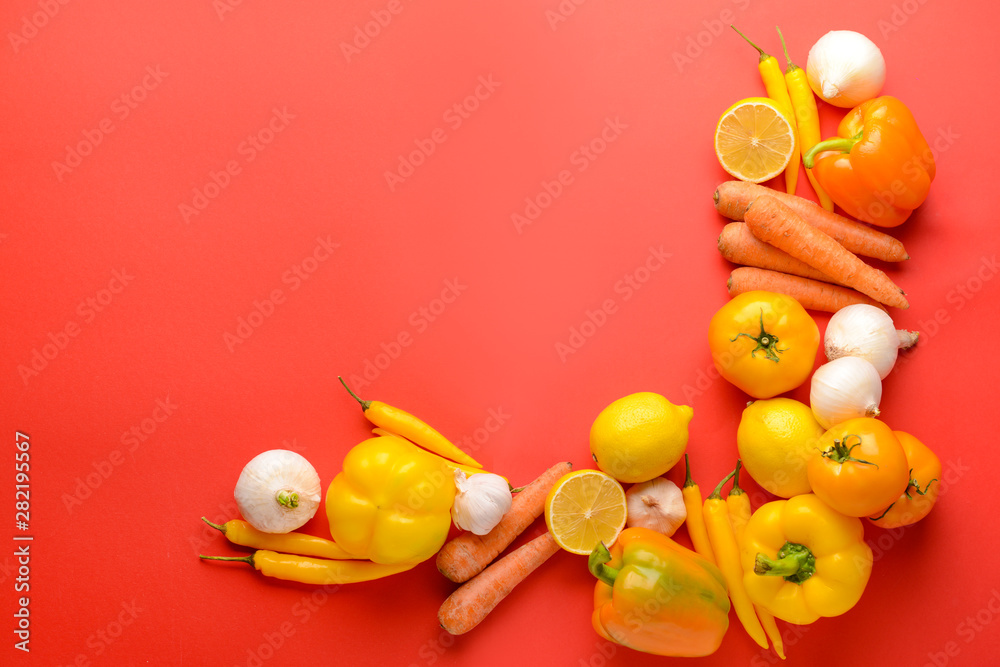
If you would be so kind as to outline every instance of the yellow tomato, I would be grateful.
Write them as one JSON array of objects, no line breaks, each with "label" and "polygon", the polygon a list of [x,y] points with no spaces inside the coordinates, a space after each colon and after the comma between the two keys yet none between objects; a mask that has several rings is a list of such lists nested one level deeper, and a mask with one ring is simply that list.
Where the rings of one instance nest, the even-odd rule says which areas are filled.
[{"label": "yellow tomato", "polygon": [[793,297],[766,291],[752,291],[734,297],[714,315],[709,326],[709,345],[715,366],[721,376],[751,396],[760,399],[770,398],[798,387],[806,380],[813,368],[820,340],[819,330],[814,320]]}]

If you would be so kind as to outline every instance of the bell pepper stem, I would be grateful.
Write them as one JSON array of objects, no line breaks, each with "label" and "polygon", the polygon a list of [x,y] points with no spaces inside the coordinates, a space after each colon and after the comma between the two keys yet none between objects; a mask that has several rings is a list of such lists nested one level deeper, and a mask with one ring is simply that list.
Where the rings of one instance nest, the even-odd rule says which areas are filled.
[{"label": "bell pepper stem", "polygon": [[838,137],[817,143],[803,156],[803,163],[807,169],[813,169],[815,161],[815,156],[824,151],[835,151],[845,153],[849,152],[861,137],[861,134],[848,138]]},{"label": "bell pepper stem", "polygon": [[593,550],[588,558],[588,568],[593,575],[600,580],[608,585],[613,587],[620,570],[605,565],[611,560],[611,554],[607,547],[601,541]]},{"label": "bell pepper stem", "polygon": [[342,377],[343,376],[338,376],[338,379],[352,397],[356,399],[360,403],[363,412],[367,410],[371,406],[371,401],[362,400],[354,393],[346,383]]},{"label": "bell pepper stem", "polygon": [[777,559],[772,559],[762,553],[758,553],[755,560],[754,572],[758,575],[769,576],[780,576],[793,583],[801,583],[810,577],[815,573],[815,557],[809,549],[803,545],[786,542],[784,546],[776,553]]},{"label": "bell pepper stem", "polygon": [[207,518],[203,517],[202,518],[203,521],[210,526],[222,532],[222,533],[226,533],[226,526],[224,525],[216,524],[210,521]]}]

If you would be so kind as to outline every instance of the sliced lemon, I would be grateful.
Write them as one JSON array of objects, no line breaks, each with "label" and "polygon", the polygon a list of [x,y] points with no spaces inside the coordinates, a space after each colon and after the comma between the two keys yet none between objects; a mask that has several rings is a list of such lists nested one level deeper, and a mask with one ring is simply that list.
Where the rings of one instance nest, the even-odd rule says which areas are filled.
[{"label": "sliced lemon", "polygon": [[601,542],[610,547],[626,525],[627,512],[625,493],[622,487],[615,479],[603,472],[595,470],[579,470],[567,474],[556,483],[547,496],[544,513],[546,524],[555,542],[562,548],[575,554],[587,555]]},{"label": "sliced lemon", "polygon": [[755,97],[741,100],[730,107],[723,113],[717,125],[715,135],[715,151],[720,164],[730,174],[738,179],[755,183],[761,183],[782,173],[796,149],[795,133],[789,120],[778,108],[773,101],[767,98]]}]

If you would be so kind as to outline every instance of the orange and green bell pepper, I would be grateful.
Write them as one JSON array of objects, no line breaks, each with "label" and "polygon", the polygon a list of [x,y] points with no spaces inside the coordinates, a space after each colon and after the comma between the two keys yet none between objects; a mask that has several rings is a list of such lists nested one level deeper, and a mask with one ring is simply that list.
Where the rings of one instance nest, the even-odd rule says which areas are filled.
[{"label": "orange and green bell pepper", "polygon": [[744,586],[751,599],[775,617],[794,624],[809,624],[821,618],[843,614],[858,602],[869,580],[873,561],[872,551],[863,539],[863,527],[860,519],[841,515],[811,493],[765,504],[753,514],[745,528],[743,546]]},{"label": "orange and green bell pepper", "polygon": [[891,96],[882,96],[865,102],[851,110],[838,125],[838,137],[815,144],[802,159],[837,205],[854,218],[877,226],[894,227],[904,222],[925,200],[935,175],[934,157],[911,112],[901,101]]},{"label": "orange and green bell pepper", "polygon": [[663,534],[644,528],[634,527],[623,530],[611,550],[599,543],[588,559],[589,570],[598,578],[594,594],[595,609],[592,618],[594,630],[604,638],[635,650],[663,656],[690,657],[706,656],[717,650],[728,628],[729,599],[725,580],[716,566]]},{"label": "orange and green bell pepper", "polygon": [[326,507],[331,533],[336,543],[352,557],[389,565],[421,562],[433,556],[445,543],[451,524],[451,509],[456,493],[452,469],[447,461],[399,437],[387,435],[368,439],[353,447],[345,457],[342,470],[330,484],[326,498]]}]

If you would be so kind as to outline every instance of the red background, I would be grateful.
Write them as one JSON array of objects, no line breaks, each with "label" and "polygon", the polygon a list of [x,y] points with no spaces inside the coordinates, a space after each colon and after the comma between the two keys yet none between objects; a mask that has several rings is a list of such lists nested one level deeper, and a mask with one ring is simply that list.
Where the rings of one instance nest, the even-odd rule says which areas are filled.
[{"label": "red background", "polygon": [[[0,8],[3,95],[0,223],[3,425],[7,546],[0,549],[0,660],[6,664],[308,664],[395,665],[466,664],[653,665],[664,660],[603,644],[590,628],[592,580],[582,558],[559,552],[469,635],[454,639],[437,628],[436,609],[453,588],[428,562],[395,578],[326,591],[268,580],[244,566],[202,563],[196,555],[242,553],[198,521],[235,518],[232,489],[244,463],[263,450],[285,446],[306,455],[328,485],[349,448],[367,435],[368,424],[335,376],[352,378],[360,395],[409,409],[456,440],[477,437],[495,410],[504,420],[474,451],[479,460],[520,485],[560,459],[587,468],[589,424],[606,403],[636,390],[656,391],[694,408],[689,451],[701,487],[711,487],[734,465],[736,427],[747,396],[711,376],[705,329],[724,300],[728,266],[714,248],[722,222],[708,198],[725,176],[711,151],[712,130],[720,112],[741,97],[763,94],[754,52],[724,25],[732,21],[771,53],[780,49],[773,25],[782,26],[794,61],[804,66],[809,46],[829,29],[857,29],[877,41],[889,63],[885,91],[908,103],[938,154],[938,175],[928,202],[897,232],[913,259],[887,271],[910,294],[911,310],[894,313],[898,326],[925,332],[921,343],[885,381],[884,418],[935,448],[949,473],[936,511],[922,524],[894,533],[866,529],[878,560],[863,600],[847,614],[803,628],[784,626],[789,665],[854,664],[984,664],[1000,647],[994,450],[997,305],[994,156],[998,11],[994,3],[890,2],[782,3],[745,0],[561,3],[554,0],[511,3],[352,2],[348,3],[191,1],[152,3],[15,0]],[[32,534],[30,574],[31,653],[14,650],[15,535]],[[31,525],[27,534],[14,530],[14,432],[31,436]],[[702,664],[769,663],[733,619],[721,649]],[[525,228],[511,220],[565,170],[562,192]],[[384,175],[431,136],[443,141],[393,188]],[[615,308],[572,355],[557,351],[607,299]],[[652,249],[671,255],[632,292],[621,281],[645,263]],[[820,105],[826,135],[843,112]],[[439,300],[451,280],[459,286],[451,304]],[[747,479],[756,506],[769,498]],[[306,530],[328,534],[321,515]]]}]

